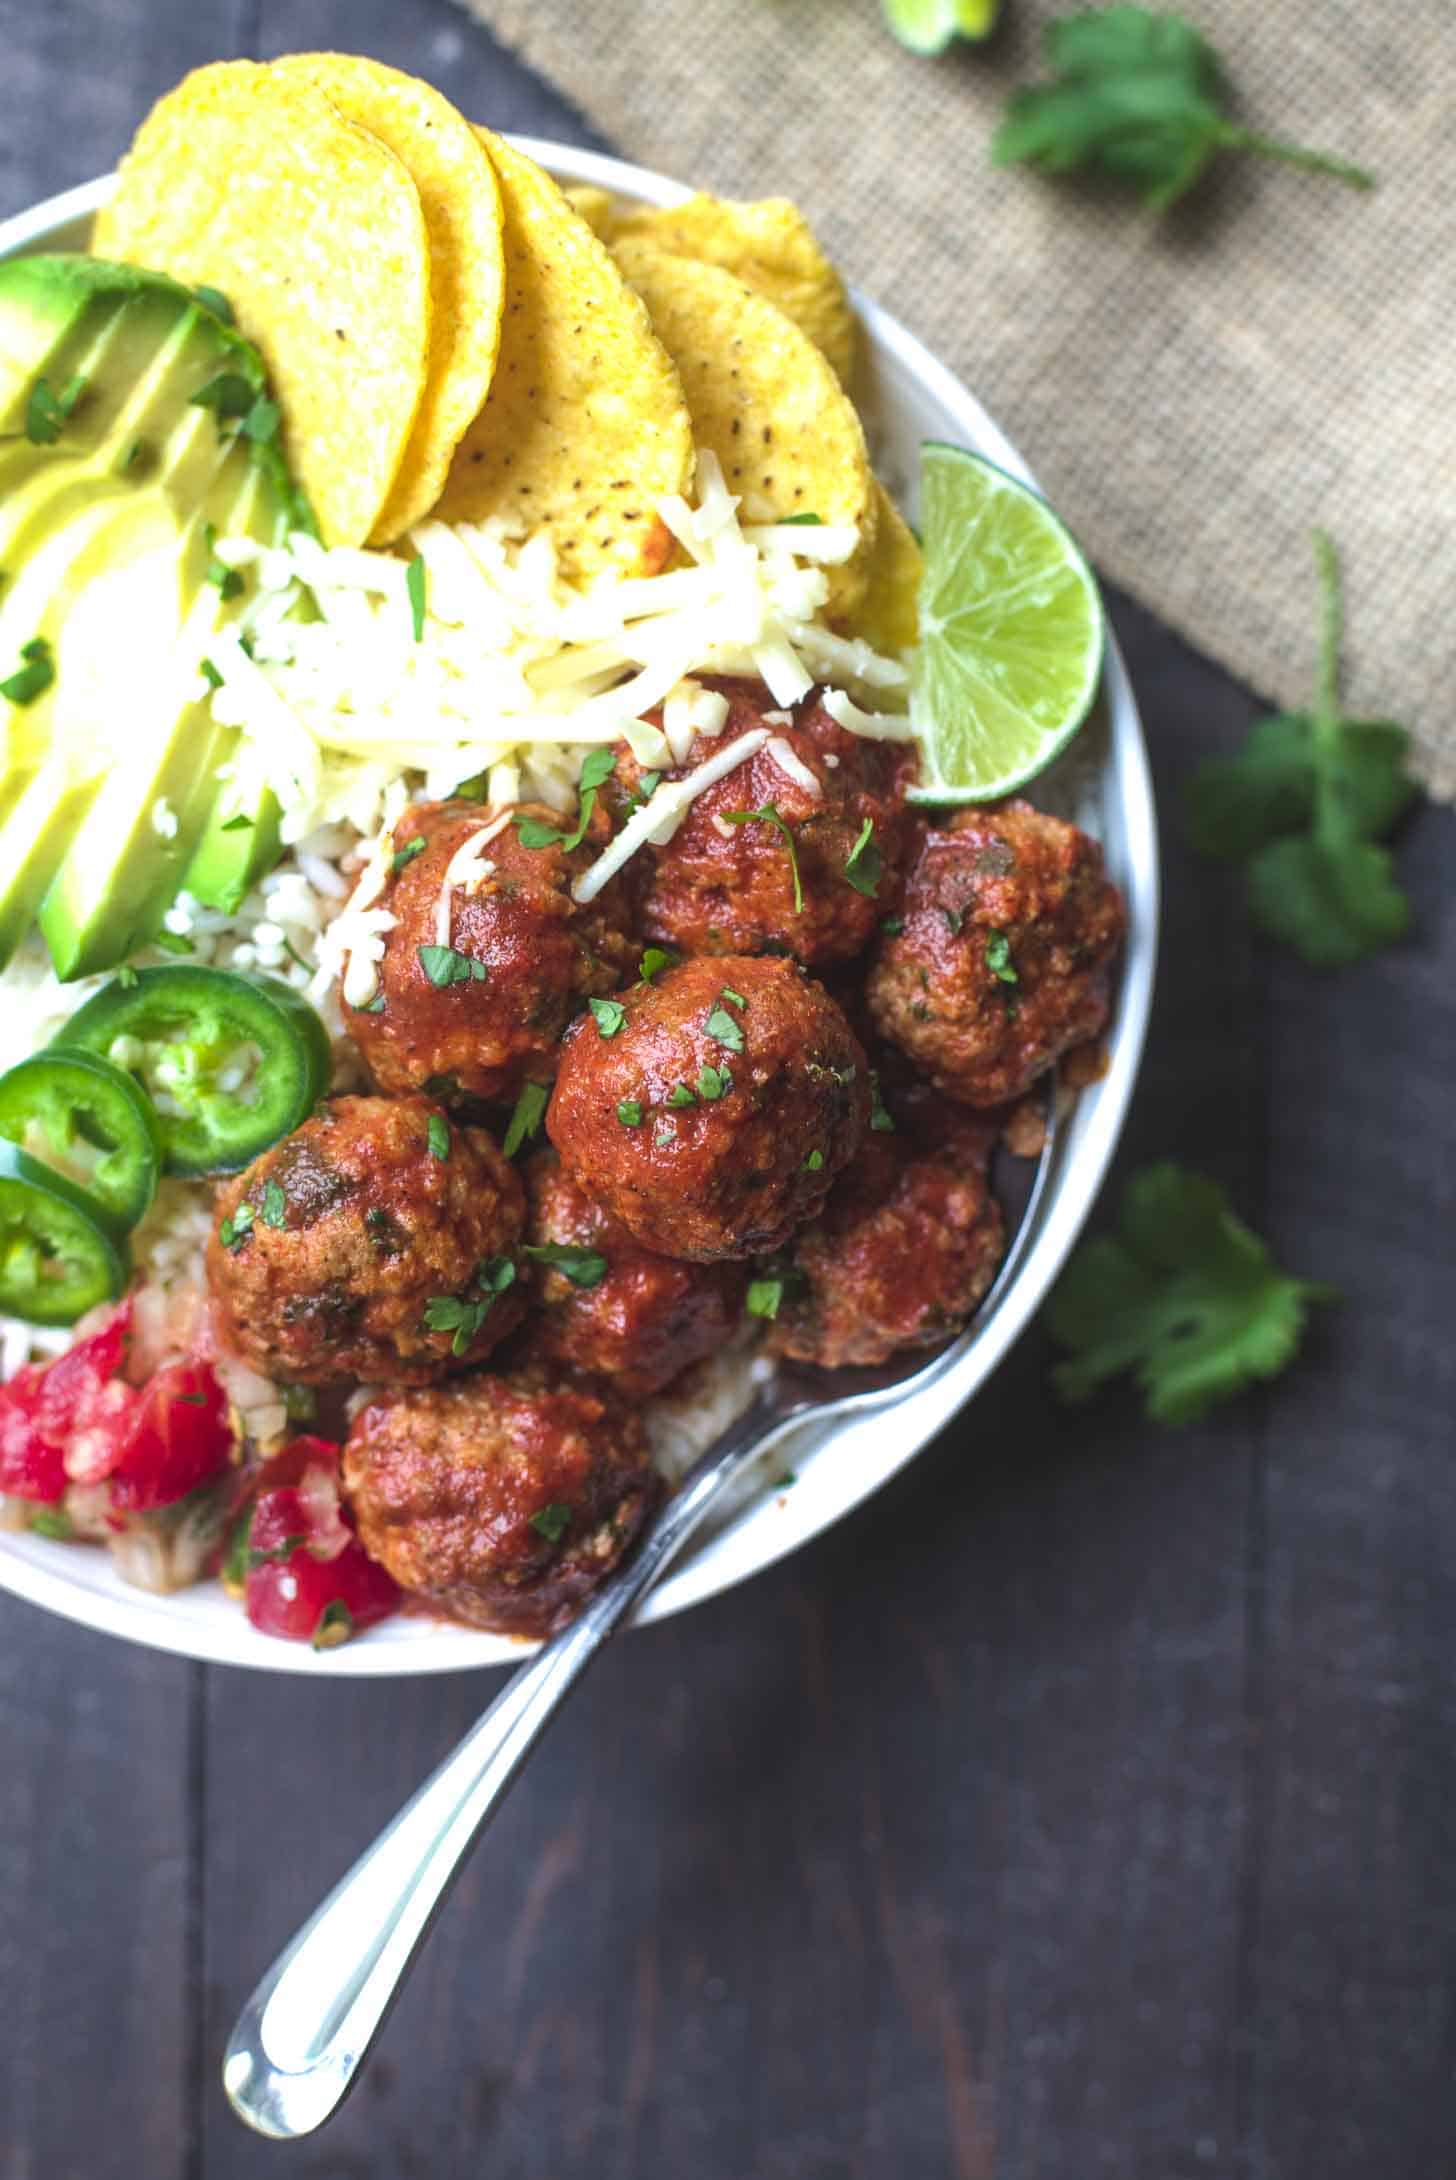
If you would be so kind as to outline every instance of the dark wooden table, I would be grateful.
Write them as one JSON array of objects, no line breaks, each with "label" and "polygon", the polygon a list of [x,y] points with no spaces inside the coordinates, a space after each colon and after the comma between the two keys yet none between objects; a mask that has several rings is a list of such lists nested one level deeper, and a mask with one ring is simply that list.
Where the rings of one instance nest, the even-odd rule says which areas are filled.
[{"label": "dark wooden table", "polygon": [[[1131,605],[1113,602],[1148,720],[1166,831],[1166,947],[1153,1036],[1123,1163],[1172,1152],[1218,1175],[1289,1262],[1345,1290],[1284,1382],[1181,1434],[1145,1426],[1122,1396],[1072,1419],[1048,1396],[1044,1339],[1033,1333],[951,1433],[880,1497],[795,1560],[689,1616],[621,1643],[545,1747],[455,1898],[355,2100],[323,2135],[285,2152],[236,2125],[218,2088],[219,2052],[238,2005],[281,1940],[481,1705],[489,1680],[309,1683],[202,1667],[114,1644],[0,1599],[0,2172],[5,2180],[238,2180],[281,2170],[324,2180],[1220,2180],[1436,2180],[1456,2168],[1453,2032],[1456,1542],[1452,1111],[1456,1032],[1451,820],[1424,812],[1402,847],[1422,926],[1412,945],[1335,980],[1317,979],[1252,939],[1234,888],[1179,847],[1177,796],[1195,760],[1236,742],[1255,702]],[[352,46],[421,72],[490,123],[588,140],[584,123],[441,0],[0,0],[7,83],[0,212],[108,167],[152,98],[189,66],[218,56]]]}]

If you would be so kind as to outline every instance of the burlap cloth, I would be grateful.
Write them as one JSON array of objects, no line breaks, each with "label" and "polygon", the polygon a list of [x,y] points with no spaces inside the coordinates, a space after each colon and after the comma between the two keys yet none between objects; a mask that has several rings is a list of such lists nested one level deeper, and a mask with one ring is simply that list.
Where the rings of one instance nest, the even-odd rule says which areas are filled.
[{"label": "burlap cloth", "polygon": [[1008,87],[1037,73],[1040,24],[1071,6],[1012,0],[993,44],[922,61],[896,47],[868,0],[464,0],[497,34],[579,104],[624,155],[723,194],[792,194],[808,212],[846,274],[903,318],[973,388],[1011,434],[1102,571],[1264,695],[1292,706],[1309,701],[1317,618],[1309,529],[1327,526],[1344,553],[1348,600],[1347,695],[1357,714],[1398,718],[1417,734],[1420,772],[1434,792],[1456,800],[1456,17],[1444,0],[1186,0],[1186,10],[1226,56],[1249,125],[1346,156],[1375,170],[1381,185],[1371,196],[1249,158],[1227,158],[1191,201],[1154,223],[1130,200],[987,165],[987,144]]}]

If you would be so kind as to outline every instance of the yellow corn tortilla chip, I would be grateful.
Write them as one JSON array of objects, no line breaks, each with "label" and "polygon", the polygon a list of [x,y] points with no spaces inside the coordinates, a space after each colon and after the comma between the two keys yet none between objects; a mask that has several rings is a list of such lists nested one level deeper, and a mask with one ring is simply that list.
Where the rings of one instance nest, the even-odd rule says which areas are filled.
[{"label": "yellow corn tortilla chip", "polygon": [[919,592],[923,569],[923,554],[912,530],[878,479],[875,488],[878,516],[875,538],[866,563],[866,592],[852,619],[853,633],[867,639],[877,650],[894,653],[907,648],[919,639]]},{"label": "yellow corn tortilla chip", "polygon": [[470,123],[431,86],[372,59],[332,52],[289,55],[272,64],[272,73],[312,83],[351,121],[368,130],[401,160],[418,190],[429,239],[431,314],[430,350],[425,388],[398,473],[370,536],[380,545],[398,537],[431,509],[440,495],[455,448],[486,398],[497,354],[504,286],[500,199],[493,168]]},{"label": "yellow corn tortilla chip", "polygon": [[717,454],[730,490],[744,499],[749,518],[780,520],[813,512],[826,524],[855,524],[861,543],[850,562],[828,569],[830,614],[842,620],[862,598],[878,510],[862,426],[855,409],[819,348],[776,306],[735,276],[715,266],[671,255],[639,239],[613,245],[613,254],[647,307],[654,329],[678,369],[687,398],[695,442]]},{"label": "yellow corn tortilla chip", "polygon": [[329,544],[363,544],[372,534],[399,468],[426,382],[430,332],[429,246],[418,191],[401,161],[373,135],[346,119],[321,92],[250,62],[223,62],[197,69],[153,108],[122,163],[116,193],[98,220],[92,247],[100,254],[164,271],[187,284],[209,283],[229,298],[239,327],[263,353],[281,408],[284,451]]},{"label": "yellow corn tortilla chip", "polygon": [[701,193],[676,206],[644,208],[612,215],[610,198],[606,198],[608,241],[644,241],[673,254],[722,267],[776,304],[824,353],[844,386],[852,384],[857,350],[857,326],[843,282],[800,210],[788,199],[725,200]]},{"label": "yellow corn tortilla chip", "polygon": [[552,535],[566,579],[585,584],[604,574],[630,575],[657,570],[671,551],[671,537],[655,511],[660,497],[687,489],[695,461],[690,422],[681,384],[640,303],[597,238],[540,167],[487,130],[479,130],[500,183],[504,217],[506,304],[496,369],[488,399],[458,449],[436,512],[444,521],[479,521],[501,515]]},{"label": "yellow corn tortilla chip", "polygon": [[567,201],[601,239],[607,239],[614,215],[614,200],[609,191],[593,185],[571,185],[563,187],[563,194]]}]

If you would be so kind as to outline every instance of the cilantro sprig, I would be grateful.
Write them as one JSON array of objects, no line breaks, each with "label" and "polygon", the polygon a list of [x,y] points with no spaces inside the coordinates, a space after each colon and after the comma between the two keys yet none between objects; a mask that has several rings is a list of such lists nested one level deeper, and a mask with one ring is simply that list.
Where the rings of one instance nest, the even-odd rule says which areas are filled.
[{"label": "cilantro sprig", "polygon": [[1134,1174],[1123,1193],[1117,1232],[1082,1243],[1063,1274],[1046,1309],[1049,1329],[1068,1355],[1053,1371],[1054,1387],[1069,1402],[1086,1399],[1114,1377],[1129,1372],[1142,1393],[1149,1418],[1174,1424],[1198,1420],[1210,1406],[1284,1370],[1297,1351],[1310,1305],[1335,1300],[1334,1289],[1280,1271],[1264,1242],[1237,1218],[1216,1182],[1166,1161]]},{"label": "cilantro sprig", "polygon": [[1052,80],[1014,92],[991,144],[992,164],[1026,163],[1052,176],[1086,168],[1136,190],[1148,210],[1163,211],[1193,187],[1220,151],[1248,151],[1368,191],[1376,177],[1346,160],[1270,137],[1237,124],[1227,116],[1228,88],[1220,57],[1194,26],[1178,15],[1134,6],[1112,6],[1071,15],[1046,25],[1043,45]]},{"label": "cilantro sprig", "polygon": [[1258,927],[1318,968],[1350,965],[1402,937],[1410,923],[1409,901],[1395,880],[1390,852],[1376,843],[1389,833],[1417,790],[1404,768],[1409,739],[1404,729],[1387,721],[1351,721],[1341,712],[1337,690],[1343,607],[1334,544],[1324,532],[1315,532],[1314,544],[1323,602],[1322,633],[1314,704],[1310,712],[1274,715],[1257,723],[1237,757],[1204,763],[1188,785],[1187,814],[1191,843],[1204,855],[1244,865],[1250,910]]},{"label": "cilantro sprig", "polygon": [[726,811],[720,814],[729,825],[768,824],[776,828],[783,840],[790,865],[794,902],[794,914],[801,914],[803,909],[803,894],[794,833],[774,802],[770,801],[754,810]]},{"label": "cilantro sprig", "polygon": [[575,827],[569,831],[526,814],[517,814],[514,819],[518,838],[524,848],[537,850],[558,844],[569,853],[581,844],[591,823],[600,789],[616,770],[616,758],[612,750],[604,748],[592,751],[584,761],[579,778],[578,818]]}]

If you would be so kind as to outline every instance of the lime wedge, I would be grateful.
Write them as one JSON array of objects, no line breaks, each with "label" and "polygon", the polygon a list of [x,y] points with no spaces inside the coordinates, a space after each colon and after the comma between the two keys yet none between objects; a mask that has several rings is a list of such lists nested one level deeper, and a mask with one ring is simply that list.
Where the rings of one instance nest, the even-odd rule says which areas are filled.
[{"label": "lime wedge", "polygon": [[1035,492],[979,456],[942,442],[922,445],[920,516],[925,567],[920,602],[920,647],[912,681],[910,713],[921,752],[921,777],[910,798],[919,802],[979,802],[1010,793],[1052,763],[1083,722],[1097,692],[1104,642],[1103,614],[1096,583],[1081,553],[1056,516]]},{"label": "lime wedge", "polygon": [[978,40],[987,36],[994,25],[1001,0],[882,0],[884,15],[892,32],[905,47],[919,54],[933,55],[943,51],[955,35]]}]

